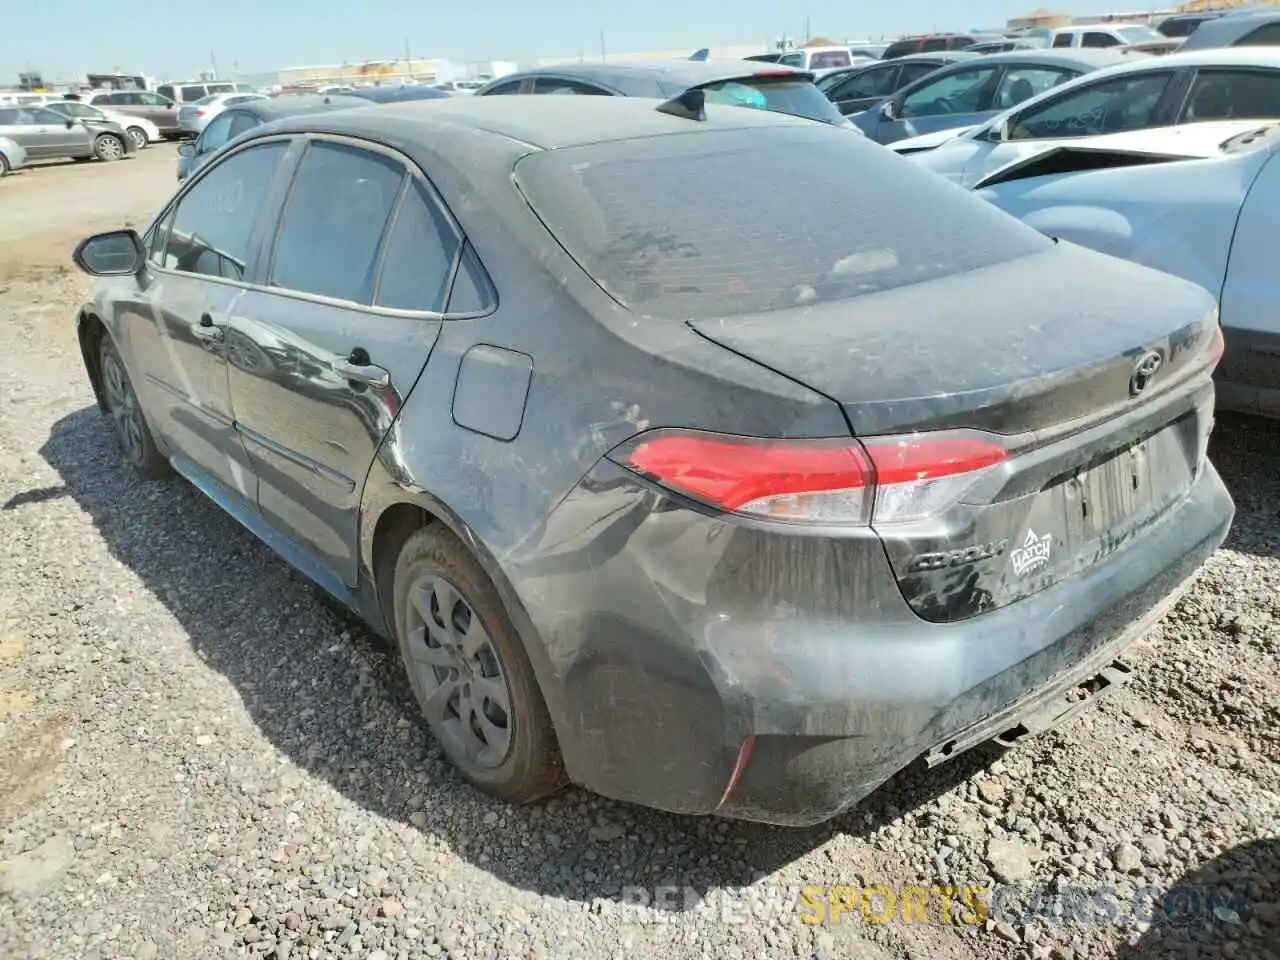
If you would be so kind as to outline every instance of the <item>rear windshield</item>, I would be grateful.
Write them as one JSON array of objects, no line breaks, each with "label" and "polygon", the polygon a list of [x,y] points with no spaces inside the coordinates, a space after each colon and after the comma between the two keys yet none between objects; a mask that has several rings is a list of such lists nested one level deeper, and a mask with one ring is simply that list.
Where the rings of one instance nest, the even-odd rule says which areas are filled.
[{"label": "rear windshield", "polygon": [[842,126],[849,123],[829,99],[808,79],[748,77],[699,85],[707,93],[706,102],[749,107],[792,115]]},{"label": "rear windshield", "polygon": [[1042,250],[1052,242],[979,198],[848,131],[801,124],[595,144],[530,154],[516,165],[516,182],[537,214],[566,249],[610,296],[632,311],[652,318],[681,319],[763,313],[849,298],[984,267]]}]

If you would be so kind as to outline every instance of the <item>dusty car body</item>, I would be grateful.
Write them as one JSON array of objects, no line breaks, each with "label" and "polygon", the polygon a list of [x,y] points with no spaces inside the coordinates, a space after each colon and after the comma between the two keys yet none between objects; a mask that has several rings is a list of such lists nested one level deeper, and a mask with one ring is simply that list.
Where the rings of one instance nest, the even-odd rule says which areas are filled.
[{"label": "dusty car body", "polygon": [[[395,640],[430,730],[465,778],[497,797],[529,803],[571,780],[612,797],[678,812],[803,825],[836,815],[921,756],[934,764],[995,736],[1009,743],[1060,722],[1126,678],[1116,658],[1175,598],[1226,534],[1234,507],[1206,454],[1221,341],[1213,298],[1191,283],[1049,238],[839,127],[767,111],[709,106],[697,91],[670,100],[477,97],[310,114],[259,126],[211,158],[141,234],[120,230],[83,241],[75,262],[102,278],[75,321],[89,378],[128,459],[146,477],[175,469],[307,575]],[[877,229],[852,231],[831,209],[862,209]]]}]

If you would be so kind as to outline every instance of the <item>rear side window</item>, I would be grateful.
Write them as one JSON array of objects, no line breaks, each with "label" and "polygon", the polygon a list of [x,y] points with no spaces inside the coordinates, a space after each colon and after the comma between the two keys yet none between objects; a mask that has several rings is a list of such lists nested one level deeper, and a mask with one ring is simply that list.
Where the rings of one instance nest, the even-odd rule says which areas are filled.
[{"label": "rear side window", "polygon": [[1054,37],[1052,45],[1055,48],[1071,47],[1073,41],[1074,35],[1069,33],[1058,34]]},{"label": "rear side window", "polygon": [[162,85],[157,88],[157,93],[171,101],[176,99],[174,88],[170,85]]},{"label": "rear side window", "polygon": [[253,128],[259,125],[260,120],[252,114],[242,111],[234,111],[231,116],[230,127],[228,139],[233,139]]},{"label": "rear side window", "polygon": [[587,83],[566,79],[547,77],[539,77],[534,81],[534,94],[555,95],[611,95],[608,91]]},{"label": "rear side window", "polygon": [[500,95],[515,95],[520,93],[522,83],[521,79],[501,84],[485,92],[485,96]]},{"label": "rear side window", "polygon": [[1239,119],[1269,119],[1280,118],[1280,70],[1200,70],[1188,91],[1183,121],[1197,121]]},{"label": "rear side window", "polygon": [[827,92],[828,98],[834,102],[885,97],[894,92],[897,87],[895,80],[900,69],[896,64],[883,67],[866,70],[846,79],[840,84]]},{"label": "rear side window", "polygon": [[1090,31],[1083,34],[1081,46],[1087,48],[1103,48],[1120,45],[1123,41],[1115,36],[1110,34],[1096,31]]},{"label": "rear side window", "polygon": [[921,43],[920,48],[920,52],[937,52],[947,50],[949,45],[948,38],[929,38]]},{"label": "rear side window", "polygon": [[203,85],[188,85],[180,88],[181,100],[185,103],[193,103],[206,97],[208,92]]},{"label": "rear side window", "polygon": [[841,125],[846,122],[834,105],[810,80],[776,79],[752,77],[739,80],[723,81],[700,86],[707,93],[706,102],[751,107]]},{"label": "rear side window", "polygon": [[1269,46],[1280,45],[1280,22],[1263,25],[1246,35],[1236,42],[1233,46]]},{"label": "rear side window", "polygon": [[448,291],[448,285],[459,246],[457,235],[426,188],[415,179],[398,210],[388,238],[375,301],[380,306],[396,309],[443,312]]},{"label": "rear side window", "polygon": [[271,278],[272,286],[363,304],[371,302],[380,242],[405,175],[404,167],[387,156],[341,144],[315,141],[305,154],[289,191],[277,239]]},{"label": "rear side window", "polygon": [[567,250],[608,294],[636,313],[673,320],[770,312],[845,299],[980,268],[1045,249],[1052,242],[979,198],[847,131],[809,125],[758,131],[725,131],[690,137],[662,137],[562,149],[527,155],[516,167],[516,181],[537,214]]},{"label": "rear side window", "polygon": [[809,65],[810,69],[820,69],[844,67],[850,65],[852,58],[847,52],[839,51],[824,51],[813,54]]},{"label": "rear side window", "polygon": [[890,44],[883,53],[881,59],[891,59],[918,52],[920,48],[920,42],[917,40],[909,40],[905,41],[900,41]]}]

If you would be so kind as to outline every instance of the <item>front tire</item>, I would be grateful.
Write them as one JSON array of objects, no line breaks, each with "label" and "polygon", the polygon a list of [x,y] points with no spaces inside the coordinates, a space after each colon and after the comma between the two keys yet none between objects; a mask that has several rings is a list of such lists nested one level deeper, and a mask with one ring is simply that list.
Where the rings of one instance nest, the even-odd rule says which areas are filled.
[{"label": "front tire", "polygon": [[412,534],[400,552],[394,575],[395,628],[404,665],[427,724],[446,755],[468,781],[486,793],[511,803],[526,804],[551,794],[564,783],[563,762],[548,711],[524,647],[491,581],[465,546],[445,528],[436,523]]},{"label": "front tire", "polygon": [[126,151],[125,145],[121,138],[113,134],[106,133],[99,136],[94,143],[94,155],[99,161],[108,162],[119,160],[125,155]]},{"label": "front tire", "polygon": [[142,128],[136,127],[129,127],[126,132],[133,141],[137,150],[140,151],[148,146],[149,142],[148,136]]},{"label": "front tire", "polygon": [[113,424],[117,438],[128,462],[144,479],[160,479],[170,474],[169,463],[158,449],[120,355],[109,338],[105,334],[101,342],[99,354],[100,371],[106,412]]},{"label": "front tire", "polygon": [[0,178],[8,175],[11,169],[7,158],[2,154],[0,154]]}]

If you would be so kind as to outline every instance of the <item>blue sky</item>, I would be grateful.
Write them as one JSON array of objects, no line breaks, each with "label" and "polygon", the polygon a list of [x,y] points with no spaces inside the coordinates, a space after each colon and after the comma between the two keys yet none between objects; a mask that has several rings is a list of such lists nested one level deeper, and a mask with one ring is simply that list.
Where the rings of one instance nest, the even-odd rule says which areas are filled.
[{"label": "blue sky", "polygon": [[[402,57],[407,39],[413,57],[442,57],[456,60],[509,59],[526,62],[541,56],[598,54],[602,27],[607,49],[641,51],[713,45],[763,43],[784,33],[803,37],[807,16],[813,34],[838,38],[996,25],[1041,5],[1035,0],[901,0],[886,4],[856,4],[834,0],[747,0],[701,5],[684,0],[446,0],[347,0],[220,0],[205,4],[167,0],[130,0],[124,4],[99,0],[8,0],[0,29],[0,83],[16,83],[17,73],[31,66],[49,79],[89,72],[118,72],[182,78],[210,68],[213,57],[221,74],[262,72],[285,66]],[[1059,8],[1078,14],[1124,9],[1124,0],[1076,0]]]}]

